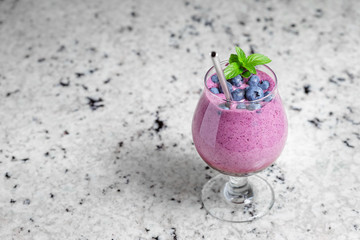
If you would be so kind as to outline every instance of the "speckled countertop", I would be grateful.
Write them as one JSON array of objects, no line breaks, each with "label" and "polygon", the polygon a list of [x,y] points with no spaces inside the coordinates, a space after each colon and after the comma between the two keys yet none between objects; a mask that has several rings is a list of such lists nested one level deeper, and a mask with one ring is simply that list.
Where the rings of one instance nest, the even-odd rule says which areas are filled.
[{"label": "speckled countertop", "polygon": [[[360,239],[360,103],[357,99],[360,88],[360,66],[358,61],[360,53],[360,2],[355,0],[343,1],[282,0],[236,1],[113,1],[0,0],[0,239],[159,239],[277,239]],[[203,76],[212,63],[206,54],[215,48],[223,59],[231,53],[234,45],[241,45],[247,53],[254,51],[270,56],[273,60],[270,65],[278,75],[279,87],[289,118],[289,135],[286,147],[276,164],[261,174],[271,182],[276,194],[276,202],[269,215],[251,223],[235,224],[221,222],[207,215],[200,202],[200,192],[204,183],[217,173],[209,169],[198,155],[192,143],[191,130],[192,115],[201,92]]]}]

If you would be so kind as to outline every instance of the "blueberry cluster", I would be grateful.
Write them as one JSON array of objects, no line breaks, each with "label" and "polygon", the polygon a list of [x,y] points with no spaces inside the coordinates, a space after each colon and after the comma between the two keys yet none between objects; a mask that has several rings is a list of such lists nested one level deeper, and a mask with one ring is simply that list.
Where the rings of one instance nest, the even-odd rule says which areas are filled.
[{"label": "blueberry cluster", "polygon": [[[243,99],[244,99],[245,93],[244,89],[233,89],[233,86],[238,87],[240,87],[243,83],[243,79],[240,74],[237,76],[228,80],[226,83],[230,93],[231,93],[233,101],[239,101]],[[221,86],[220,84],[218,88],[215,87],[210,89],[211,92],[215,94],[223,93],[223,91]],[[219,80],[216,74],[211,77],[211,80],[215,83],[219,83]]]},{"label": "blueberry cluster", "polygon": [[[244,99],[249,101],[253,101],[267,96],[271,93],[269,91],[265,92],[270,86],[269,81],[264,80],[260,82],[260,78],[256,75],[251,76],[247,83],[248,86],[244,89],[236,88],[241,86],[244,82],[242,77],[240,75],[228,80],[226,83],[234,101],[240,101]],[[243,102],[237,105],[237,109],[241,109],[256,110],[261,108],[261,104],[251,103],[247,105]],[[219,87],[214,87],[209,90],[215,94],[224,93],[220,84]],[[218,84],[219,80],[216,74],[211,77],[211,81]],[[273,98],[269,97],[264,99],[265,102],[269,102]]]}]

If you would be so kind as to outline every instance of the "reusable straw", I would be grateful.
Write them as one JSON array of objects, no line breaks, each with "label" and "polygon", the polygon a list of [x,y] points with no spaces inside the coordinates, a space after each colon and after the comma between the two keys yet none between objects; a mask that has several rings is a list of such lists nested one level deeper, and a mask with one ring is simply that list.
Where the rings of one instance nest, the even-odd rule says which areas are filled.
[{"label": "reusable straw", "polygon": [[227,103],[226,104],[227,107],[230,107],[230,101],[232,100],[230,92],[227,86],[227,83],[222,69],[220,65],[220,60],[219,62],[218,54],[214,51],[213,50],[210,54],[212,61],[216,70],[219,81],[222,89],[225,95]]}]

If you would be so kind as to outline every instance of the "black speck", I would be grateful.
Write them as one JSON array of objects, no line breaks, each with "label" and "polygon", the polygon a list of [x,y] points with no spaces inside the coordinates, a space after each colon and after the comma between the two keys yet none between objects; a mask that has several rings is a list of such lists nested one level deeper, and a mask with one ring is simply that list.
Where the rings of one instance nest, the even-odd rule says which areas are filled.
[{"label": "black speck", "polygon": [[7,172],[6,171],[5,176],[8,180],[9,179],[11,178],[11,175]]},{"label": "black speck", "polygon": [[284,176],[276,176],[277,179],[283,182],[285,180]]},{"label": "black speck", "polygon": [[66,129],[64,132],[64,135],[69,135],[69,133]]},{"label": "black speck", "polygon": [[254,54],[255,53],[255,49],[254,45],[250,45],[250,54]]},{"label": "black speck", "polygon": [[104,104],[99,104],[104,101],[101,99],[103,98],[94,99],[96,98],[87,97],[88,101],[88,105],[90,106],[91,110],[95,111],[96,110],[101,107],[104,107]]},{"label": "black speck", "polygon": [[319,120],[321,119],[315,118],[312,120],[308,120],[308,122],[312,123],[315,127],[320,129],[320,123],[323,122]]},{"label": "black speck", "polygon": [[67,207],[65,210],[66,212],[70,212],[70,211]]},{"label": "black speck", "polygon": [[23,158],[25,159],[21,159],[21,161],[25,162],[29,161],[29,158]]},{"label": "black speck", "polygon": [[211,167],[207,166],[206,165],[205,170],[209,170],[210,168]]},{"label": "black speck", "polygon": [[146,228],[145,227],[145,231],[148,232],[150,231],[150,229]]},{"label": "black speck", "polygon": [[57,51],[58,52],[63,52],[65,50],[65,46],[63,45],[61,45]]},{"label": "black speck", "polygon": [[157,237],[152,237],[153,240],[159,240],[159,239],[158,235]]},{"label": "black speck", "polygon": [[290,105],[290,109],[296,111],[300,112],[302,109],[297,107],[291,106]]},{"label": "black speck", "polygon": [[324,14],[322,9],[316,9],[316,12],[314,16],[317,18],[321,18],[323,15]]},{"label": "black speck", "polygon": [[43,58],[39,58],[41,59],[38,59],[39,64],[40,63],[45,61],[47,59]]},{"label": "black speck", "polygon": [[91,69],[90,68],[89,73],[92,74],[100,69],[96,68],[93,68],[95,69]]},{"label": "black speck", "polygon": [[177,240],[176,228],[172,227],[171,230],[172,228],[172,234],[171,235],[173,238],[173,240]]},{"label": "black speck", "polygon": [[54,194],[50,193],[50,198],[54,198],[56,196]]},{"label": "black speck", "polygon": [[346,146],[350,148],[354,148],[355,147],[348,142],[349,139],[345,140],[343,142]]},{"label": "black speck", "polygon": [[92,52],[96,52],[98,50],[94,47],[90,47],[88,50]]},{"label": "black speck", "polygon": [[12,92],[8,92],[6,93],[6,97],[8,97],[12,95],[13,94],[20,92],[20,90],[18,89]]},{"label": "black speck", "polygon": [[62,87],[68,87],[70,84],[70,80],[69,80],[66,82],[61,79],[59,83]]},{"label": "black speck", "polygon": [[164,149],[165,145],[163,144],[159,145],[157,145],[156,147],[156,151],[157,149],[159,151]]},{"label": "black speck", "polygon": [[16,203],[16,200],[11,199],[10,202],[12,204]]},{"label": "black speck", "polygon": [[123,141],[119,142],[118,145],[119,147],[123,147],[123,143],[124,145]]},{"label": "black speck", "polygon": [[310,88],[312,87],[310,85],[306,85],[302,88],[304,88],[304,92],[305,94],[309,94],[311,92]]},{"label": "black speck", "polygon": [[213,20],[206,20],[204,24],[206,26],[208,26],[212,28],[213,26]]},{"label": "black speck", "polygon": [[135,12],[131,12],[131,16],[133,17],[137,17],[139,15]]},{"label": "black speck", "polygon": [[164,122],[165,121],[160,120],[159,116],[159,112],[157,110],[156,115],[156,117],[155,122],[153,128],[153,130],[157,133],[159,133],[162,129],[166,128],[166,126]]},{"label": "black speck", "polygon": [[200,23],[201,21],[201,17],[199,16],[194,15],[190,17],[192,18],[191,19],[195,22],[196,22]]},{"label": "black speck", "polygon": [[245,26],[246,23],[243,21],[239,21],[239,23],[241,26]]},{"label": "black speck", "polygon": [[104,84],[108,84],[111,80],[111,78],[109,78],[105,80],[104,83]]},{"label": "black speck", "polygon": [[82,77],[86,75],[83,73],[75,73],[75,74],[77,78],[81,78]]},{"label": "black speck", "polygon": [[332,116],[333,114],[333,112],[329,112],[329,116]]}]

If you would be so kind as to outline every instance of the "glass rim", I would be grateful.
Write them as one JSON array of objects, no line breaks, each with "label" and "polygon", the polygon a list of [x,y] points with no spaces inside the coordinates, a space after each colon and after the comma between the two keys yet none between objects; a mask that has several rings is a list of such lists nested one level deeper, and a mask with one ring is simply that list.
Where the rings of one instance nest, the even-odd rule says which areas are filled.
[{"label": "glass rim", "polygon": [[[251,101],[247,100],[245,103],[245,98],[239,101],[231,100],[229,101],[220,97],[216,94],[212,93],[206,84],[210,71],[214,69],[214,66],[213,66],[207,71],[205,75],[204,80],[205,91],[206,91],[216,98],[224,102],[237,103],[242,103],[249,104],[261,102],[267,98],[269,97],[269,95],[273,95],[277,89],[278,84],[277,77],[275,73],[270,67],[265,64],[264,65],[258,65],[266,68],[273,74],[274,78],[275,84],[274,88],[271,91],[270,90],[268,95],[258,99],[256,100]],[[226,60],[224,60],[219,63],[222,65],[228,63],[228,61]],[[257,65],[255,68],[258,67]]]}]

